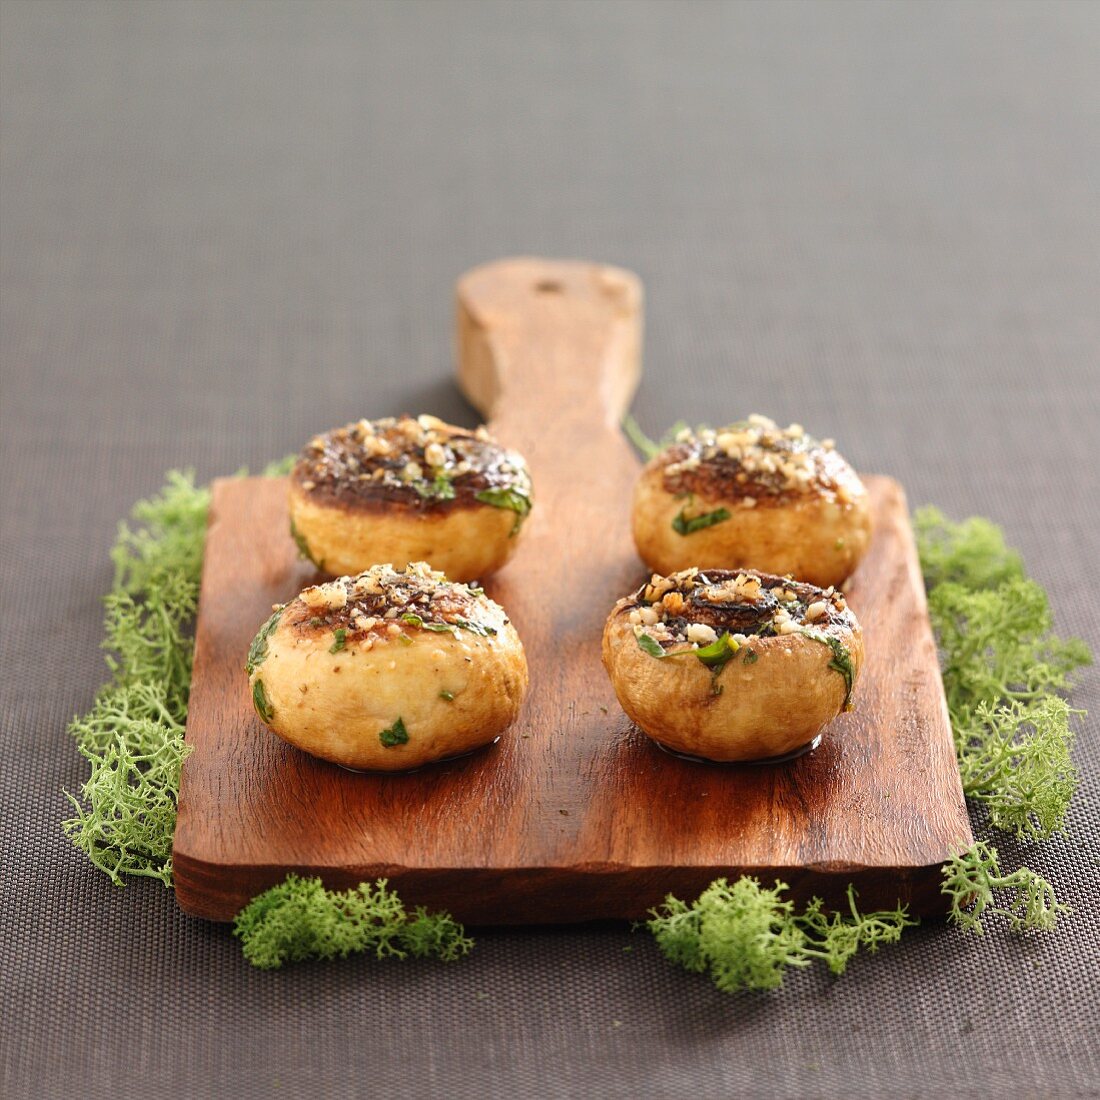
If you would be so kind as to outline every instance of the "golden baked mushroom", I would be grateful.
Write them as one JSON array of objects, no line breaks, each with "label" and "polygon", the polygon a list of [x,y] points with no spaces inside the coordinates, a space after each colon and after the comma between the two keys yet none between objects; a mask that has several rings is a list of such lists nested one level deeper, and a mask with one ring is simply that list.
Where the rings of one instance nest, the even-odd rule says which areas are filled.
[{"label": "golden baked mushroom", "polygon": [[603,660],[623,710],[651,738],[673,751],[716,761],[749,761],[783,757],[812,746],[822,726],[850,706],[851,694],[863,661],[862,631],[841,593],[755,571],[698,570],[693,568],[665,577],[656,575],[634,594],[619,601],[607,621],[603,636]]},{"label": "golden baked mushroom", "polygon": [[841,584],[854,570],[870,542],[871,522],[867,491],[853,469],[835,449],[832,439],[818,442],[796,424],[782,430],[770,419],[754,414],[747,419],[720,429],[684,430],[646,465],[636,486],[633,504],[633,534],[639,553],[649,568],[665,574],[695,566],[717,568],[750,568],[791,575],[822,586]]},{"label": "golden baked mushroom", "polygon": [[521,640],[501,607],[476,588],[453,582],[421,561],[399,570],[388,564],[310,588],[272,614],[252,642],[246,665],[254,707],[265,724],[283,739],[312,754],[354,769],[401,771],[465,753],[496,739],[516,718],[528,684],[527,665]]},{"label": "golden baked mushroom", "polygon": [[424,560],[457,581],[484,578],[504,565],[515,551],[523,521],[531,508],[531,482],[523,457],[496,444],[483,427],[473,431],[452,426],[430,415],[361,421],[315,437],[300,455],[290,477],[291,532],[302,554],[328,574],[354,574],[379,562]]}]

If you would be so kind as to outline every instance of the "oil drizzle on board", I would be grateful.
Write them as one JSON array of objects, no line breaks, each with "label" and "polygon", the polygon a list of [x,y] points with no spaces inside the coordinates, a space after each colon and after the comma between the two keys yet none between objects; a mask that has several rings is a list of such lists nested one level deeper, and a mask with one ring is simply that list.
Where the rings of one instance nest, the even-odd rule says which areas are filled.
[{"label": "oil drizzle on board", "polygon": [[249,642],[273,603],[284,602],[317,577],[287,536],[286,485],[282,479],[229,479],[216,482],[205,556],[187,737],[194,749],[183,770],[174,854],[177,899],[187,913],[228,921],[249,899],[292,872],[321,875],[331,887],[387,876],[407,903],[443,908],[472,924],[547,923],[640,916],[669,892],[692,897],[715,877],[747,872],[789,883],[796,898],[816,893],[837,904],[854,881],[867,908],[908,900],[917,913],[943,912],[938,868],[952,845],[971,841],[904,493],[890,478],[868,477],[876,527],[871,550],[845,590],[866,631],[867,661],[850,712],[831,723],[818,750],[791,763],[760,766],[713,766],[677,759],[659,750],[622,715],[600,661],[601,627],[614,601],[645,577],[629,534],[629,502],[639,464],[617,428],[639,378],[641,287],[630,273],[592,264],[520,259],[479,267],[459,282],[459,382],[502,441],[523,451],[532,467],[536,503],[516,559],[485,587],[508,610],[527,648],[532,686],[520,720],[499,743],[471,756],[399,776],[353,774],[280,742],[254,716],[242,667]]}]

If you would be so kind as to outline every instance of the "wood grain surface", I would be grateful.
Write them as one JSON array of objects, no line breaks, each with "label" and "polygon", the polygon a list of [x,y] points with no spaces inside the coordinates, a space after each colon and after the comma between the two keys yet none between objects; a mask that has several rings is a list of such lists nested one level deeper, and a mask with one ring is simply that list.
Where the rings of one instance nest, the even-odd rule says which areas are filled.
[{"label": "wood grain surface", "polygon": [[[302,753],[271,734],[253,714],[243,665],[248,643],[271,609],[317,578],[287,535],[286,484],[282,479],[227,479],[215,483],[203,576],[187,737],[195,750],[183,769],[174,853],[177,900],[187,913],[228,921],[250,898],[291,872],[321,875],[331,887],[387,876],[407,903],[443,908],[472,924],[549,923],[640,916],[669,892],[691,897],[717,876],[750,873],[787,882],[800,899],[816,893],[837,904],[854,881],[866,907],[908,901],[917,913],[943,912],[938,867],[952,845],[971,841],[904,493],[892,479],[867,477],[876,526],[870,552],[845,590],[865,629],[867,660],[852,712],[833,721],[817,751],[792,763],[762,766],[707,765],[671,758],[633,728],[618,706],[600,661],[601,627],[614,602],[646,576],[629,534],[629,500],[639,464],[617,427],[638,379],[642,293],[633,275],[597,265],[514,259],[477,269],[459,283],[459,375],[462,386],[502,441],[523,451],[531,465],[537,502],[517,558],[485,587],[509,612],[527,648],[532,687],[519,722],[498,744],[469,757],[399,776],[355,774]],[[747,411],[731,400],[714,418],[731,419]],[[347,418],[390,413],[354,405]]]}]

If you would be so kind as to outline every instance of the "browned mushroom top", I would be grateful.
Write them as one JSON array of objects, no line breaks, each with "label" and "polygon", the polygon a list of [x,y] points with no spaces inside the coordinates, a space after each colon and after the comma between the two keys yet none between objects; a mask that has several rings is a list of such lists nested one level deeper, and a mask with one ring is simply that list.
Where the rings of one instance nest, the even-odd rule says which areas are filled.
[{"label": "browned mushroom top", "polygon": [[664,577],[655,574],[650,581],[617,605],[616,614],[624,615],[638,636],[645,635],[665,651],[681,647],[704,648],[726,634],[739,644],[758,638],[810,631],[826,631],[832,628],[851,629],[856,623],[843,595],[833,587],[823,589],[787,578],[750,570],[690,569]]},{"label": "browned mushroom top", "polygon": [[421,511],[438,511],[489,504],[515,511],[520,518],[530,509],[531,482],[523,457],[496,444],[483,426],[472,432],[427,415],[359,421],[314,437],[300,455],[290,477],[298,489],[324,504],[359,510],[382,509],[396,504]]},{"label": "browned mushroom top", "polygon": [[665,489],[675,495],[697,495],[704,499],[736,499],[748,506],[771,506],[786,503],[810,493],[829,493],[845,504],[861,491],[857,476],[830,439],[818,441],[796,423],[782,429],[771,419],[757,414],[719,429],[682,429],[673,443],[651,461],[661,472]]},{"label": "browned mushroom top", "polygon": [[449,581],[441,572],[431,570],[427,563],[417,562],[399,570],[388,564],[378,565],[354,577],[343,577],[307,588],[288,604],[278,607],[258,635],[254,647],[281,622],[298,638],[311,639],[331,635],[334,652],[356,641],[369,647],[378,642],[407,640],[422,632],[458,635],[462,632],[489,638],[509,622],[502,610],[476,586]]}]

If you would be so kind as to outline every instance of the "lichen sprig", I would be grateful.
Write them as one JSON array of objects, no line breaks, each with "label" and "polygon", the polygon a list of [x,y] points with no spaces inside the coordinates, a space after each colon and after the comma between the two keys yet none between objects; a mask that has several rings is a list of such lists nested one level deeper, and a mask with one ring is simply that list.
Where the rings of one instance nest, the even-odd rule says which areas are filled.
[{"label": "lichen sprig", "polygon": [[990,826],[1031,839],[1043,839],[1064,828],[1066,810],[1078,783],[1070,755],[1074,739],[1071,718],[1084,713],[1070,709],[1062,696],[1072,687],[1072,672],[1092,660],[1086,644],[1078,639],[1064,639],[1052,634],[1053,616],[1044,589],[1024,576],[1021,557],[1005,545],[1001,528],[977,516],[955,524],[933,507],[918,509],[915,520],[921,564],[929,594],[929,609],[940,649],[943,679],[960,771],[967,797],[986,808]]},{"label": "lichen sprig", "polygon": [[126,875],[151,877],[172,885],[171,851],[181,765],[189,750],[183,736],[191,678],[192,639],[189,632],[197,604],[209,491],[195,485],[193,473],[172,471],[158,496],[138,502],[131,513],[136,528],[122,522],[111,556],[116,568],[113,588],[105,600],[105,647],[112,680],[99,693],[89,713],[74,719],[69,728],[91,770],[78,798],[68,793],[76,815],[64,823],[65,832],[79,848],[119,886]]},{"label": "lichen sprig", "polygon": [[[193,471],[170,471],[161,492],[134,505],[130,521],[121,523],[110,555],[116,569],[111,592],[105,598],[104,646],[112,680],[100,690],[89,712],[72,720],[69,730],[91,770],[78,798],[66,792],[76,814],[62,826],[75,845],[119,886],[125,875],[151,877],[172,885],[171,845],[175,824],[180,771],[189,749],[183,739],[192,670],[192,623],[197,608],[210,490],[196,485]],[[264,476],[278,475],[294,460],[293,456],[265,467]]]},{"label": "lichen sprig", "polygon": [[352,954],[369,953],[379,959],[412,957],[454,961],[469,953],[474,945],[462,926],[446,913],[430,913],[421,906],[410,913],[384,878],[343,891],[326,890],[319,878],[301,878],[293,874],[258,896],[237,915],[233,932],[241,939],[244,958],[260,969],[278,969],[288,962],[316,959],[345,958]]},{"label": "lichen sprig", "polygon": [[[1010,874],[1002,873],[996,848],[979,841],[968,850],[955,853],[942,868],[944,879],[942,891],[950,900],[949,920],[964,930],[984,934],[984,919],[999,915],[1007,919],[1011,929],[1018,932],[1033,930],[1050,931],[1056,926],[1059,915],[1071,913],[1070,907],[1058,902],[1052,884],[1025,866]],[[1008,892],[1007,905],[995,905],[996,892]]]},{"label": "lichen sprig", "polygon": [[670,894],[663,905],[654,909],[645,924],[668,960],[690,971],[708,974],[717,988],[725,992],[779,989],[788,969],[809,967],[815,958],[823,960],[834,974],[842,974],[861,945],[874,953],[881,944],[898,941],[904,928],[919,923],[908,918],[906,907],[864,914],[858,912],[854,887],[848,886],[849,913],[827,913],[820,898],[814,898],[800,914],[792,901],[782,896],[788,885],[777,880],[773,888],[763,887],[757,878],[742,876],[731,884],[724,877],[715,881],[690,905]]}]

